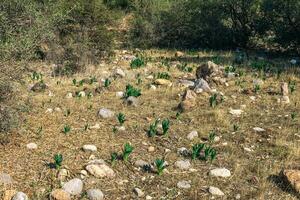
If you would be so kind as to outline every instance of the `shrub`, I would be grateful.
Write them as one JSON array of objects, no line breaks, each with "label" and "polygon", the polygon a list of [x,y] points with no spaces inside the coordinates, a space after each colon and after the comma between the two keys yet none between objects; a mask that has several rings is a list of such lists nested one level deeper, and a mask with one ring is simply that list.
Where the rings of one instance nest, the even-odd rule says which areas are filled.
[{"label": "shrub", "polygon": [[6,133],[8,132],[17,125],[17,114],[15,110],[10,107],[2,105],[0,105],[0,133]]}]

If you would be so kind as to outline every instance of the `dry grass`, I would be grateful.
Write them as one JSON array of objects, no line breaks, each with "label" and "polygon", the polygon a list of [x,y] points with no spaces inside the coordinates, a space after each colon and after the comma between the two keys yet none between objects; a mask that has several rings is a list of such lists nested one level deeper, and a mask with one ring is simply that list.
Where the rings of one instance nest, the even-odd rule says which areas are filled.
[{"label": "dry grass", "polygon": [[[54,96],[49,98],[48,92],[42,93],[27,92],[27,85],[32,82],[29,78],[25,78],[26,83],[20,91],[23,101],[30,101],[32,107],[29,112],[24,114],[24,120],[19,129],[11,136],[9,144],[1,147],[0,155],[1,159],[0,170],[10,174],[17,181],[12,187],[26,193],[33,199],[47,199],[50,192],[55,188],[59,188],[60,184],[56,177],[57,171],[48,167],[47,163],[51,162],[54,154],[61,153],[64,158],[63,165],[69,169],[70,177],[76,177],[89,159],[90,154],[82,152],[81,147],[85,144],[95,144],[98,148],[98,152],[94,154],[97,158],[102,158],[109,161],[111,152],[116,151],[120,152],[126,142],[131,142],[135,149],[130,158],[130,163],[126,164],[120,161],[113,168],[117,175],[114,179],[98,179],[90,177],[85,180],[85,189],[92,188],[100,188],[104,193],[107,199],[136,199],[132,191],[135,186],[140,188],[155,199],[211,199],[206,190],[207,186],[217,186],[227,195],[222,199],[234,199],[236,194],[241,194],[241,199],[274,199],[278,200],[297,199],[295,195],[287,189],[281,187],[278,177],[280,171],[286,167],[299,167],[300,159],[299,116],[294,122],[290,116],[292,112],[300,113],[300,90],[298,89],[290,96],[291,104],[283,106],[277,103],[278,95],[270,95],[266,92],[269,87],[275,88],[279,92],[280,82],[293,79],[300,85],[300,79],[294,72],[286,71],[279,80],[272,77],[266,80],[255,102],[250,101],[249,95],[241,94],[239,86],[235,85],[233,81],[229,87],[217,86],[218,90],[223,92],[227,98],[225,102],[214,108],[209,107],[208,95],[197,95],[197,106],[194,111],[181,114],[178,120],[175,118],[177,106],[184,89],[177,84],[177,79],[187,74],[172,67],[169,72],[172,76],[173,87],[159,87],[155,90],[149,90],[148,86],[152,81],[145,79],[145,72],[167,71],[158,65],[159,56],[172,56],[175,52],[153,50],[146,53],[154,59],[144,69],[130,70],[128,62],[110,63],[103,65],[87,67],[87,71],[69,78],[60,77],[52,78],[50,67],[43,63],[34,63],[30,65],[32,69],[43,73],[45,82]],[[213,128],[222,139],[214,145],[219,153],[217,159],[212,163],[206,163],[202,161],[192,161],[192,167],[197,170],[193,172],[183,172],[174,167],[175,161],[181,159],[176,152],[179,147],[191,148],[192,145],[203,140]],[[108,76],[105,72],[112,73],[116,66],[128,70],[126,78],[114,80],[108,90],[89,99],[81,98],[66,99],[65,95],[69,92],[81,91],[84,87],[95,88],[99,84],[87,85],[77,87],[72,85],[72,78],[79,80],[91,76],[96,76],[99,80]],[[115,94],[118,90],[123,92],[127,83],[134,84],[138,81],[134,78],[137,73],[141,73],[143,84],[134,87],[142,88],[141,104],[138,108],[126,106]],[[170,165],[167,172],[161,176],[135,170],[133,164],[135,160],[141,159],[151,162],[164,156]],[[171,129],[168,137],[160,137],[148,138],[146,131],[155,118],[171,118]],[[112,133],[113,126],[118,124],[116,119],[100,119],[97,115],[97,111],[103,107],[124,113],[127,119],[125,132]],[[215,52],[200,52],[180,59],[187,62],[195,68],[199,62],[203,62],[210,59]],[[225,167],[231,170],[233,175],[227,179],[208,177],[209,170],[215,167]],[[240,108],[241,105],[246,105],[245,111],[239,119],[228,114],[229,108]],[[182,180],[192,180],[192,187],[189,191],[176,188],[177,181]],[[186,137],[191,130],[197,130],[201,136],[191,143]],[[252,88],[252,72],[247,70],[244,84],[246,88]],[[100,123],[101,129],[84,131],[84,124],[94,125]],[[34,142],[38,144],[38,149],[33,151],[26,150],[26,143]],[[268,131],[262,134],[256,133],[251,129],[256,126],[262,127]],[[69,124],[72,129],[70,133],[66,135],[62,133],[62,129],[65,124]],[[230,61],[231,52],[220,52],[226,63]],[[45,113],[47,108],[61,107],[62,112]],[[254,152],[245,152],[244,147],[253,147]],[[240,128],[234,133],[232,124],[238,124]],[[148,146],[155,146],[155,152],[148,152]],[[68,116],[63,116],[68,108],[72,113]],[[171,150],[170,154],[165,152],[166,148]],[[42,132],[38,131],[39,127],[43,127]],[[1,191],[9,188],[2,187]]]}]

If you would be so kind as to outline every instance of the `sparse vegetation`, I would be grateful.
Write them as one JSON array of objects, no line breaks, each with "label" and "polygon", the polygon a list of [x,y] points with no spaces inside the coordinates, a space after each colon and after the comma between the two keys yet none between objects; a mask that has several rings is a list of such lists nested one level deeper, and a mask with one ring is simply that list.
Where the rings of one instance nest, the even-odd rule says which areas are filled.
[{"label": "sparse vegetation", "polygon": [[126,91],[125,89],[124,97],[127,98],[131,96],[135,97],[139,97],[141,94],[141,90],[133,87],[133,86],[129,84],[127,85],[126,86]]},{"label": "sparse vegetation", "polygon": [[155,160],[155,164],[157,171],[158,175],[162,175],[163,172],[165,168],[165,160],[163,159],[157,159]]},{"label": "sparse vegetation", "polygon": [[133,146],[132,146],[128,143],[127,142],[124,146],[123,155],[122,156],[124,161],[127,162],[130,154],[131,154],[134,149]]}]

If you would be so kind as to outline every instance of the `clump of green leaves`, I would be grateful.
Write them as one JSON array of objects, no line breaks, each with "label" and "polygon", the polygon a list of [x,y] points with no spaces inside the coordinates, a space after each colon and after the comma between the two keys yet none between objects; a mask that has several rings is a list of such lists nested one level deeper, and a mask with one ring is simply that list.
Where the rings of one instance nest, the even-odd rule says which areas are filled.
[{"label": "clump of green leaves", "polygon": [[200,156],[200,152],[202,151],[205,146],[206,145],[202,143],[200,144],[196,144],[192,146],[192,160],[194,160],[198,157]]},{"label": "clump of green leaves", "polygon": [[193,70],[193,68],[188,66],[187,63],[183,63],[185,64],[177,65],[177,67],[178,69],[183,72],[187,72],[191,73]]},{"label": "clump of green leaves", "polygon": [[234,132],[238,131],[239,130],[239,126],[236,124],[234,124],[233,127]]},{"label": "clump of green leaves", "polygon": [[54,165],[56,169],[58,169],[62,166],[63,158],[62,154],[56,154],[54,157]]},{"label": "clump of green leaves", "polygon": [[170,80],[171,78],[171,76],[166,72],[158,72],[155,76],[156,79],[163,79]]},{"label": "clump of green leaves", "polygon": [[31,76],[31,79],[34,80],[42,80],[43,75],[41,74],[43,73],[39,73],[35,71],[34,71]]},{"label": "clump of green leaves", "polygon": [[124,161],[127,162],[128,160],[129,155],[131,154],[134,149],[135,148],[128,143],[127,143],[124,145],[123,154],[122,156]]},{"label": "clump of green leaves", "polygon": [[146,65],[145,59],[142,57],[138,57],[134,59],[133,59],[130,64],[131,69],[137,69],[142,67]]},{"label": "clump of green leaves", "polygon": [[203,144],[205,143],[199,143],[201,144],[197,144],[193,145],[192,150],[192,159],[195,160],[197,158],[201,159],[206,161],[210,159],[212,161],[216,158],[217,154],[216,150],[212,147],[208,145]]},{"label": "clump of green leaves", "polygon": [[148,132],[147,132],[149,137],[153,137],[153,136],[157,135],[158,131],[157,128],[159,121],[159,119],[156,119],[154,123],[150,124],[150,126]]},{"label": "clump of green leaves", "polygon": [[215,139],[216,135],[216,132],[215,131],[211,131],[209,134],[208,139],[209,143],[213,143]]},{"label": "clump of green leaves", "polygon": [[164,119],[162,122],[163,135],[166,135],[170,127],[170,120],[168,119]]},{"label": "clump of green leaves", "polygon": [[119,113],[117,116],[117,119],[120,125],[122,126],[124,123],[126,119],[125,115],[123,113]]},{"label": "clump of green leaves", "polygon": [[71,127],[68,125],[64,125],[63,129],[63,133],[66,134],[70,132],[71,131]]},{"label": "clump of green leaves", "polygon": [[164,159],[157,159],[155,160],[155,164],[157,171],[158,175],[162,175],[163,171],[165,168],[165,163]]},{"label": "clump of green leaves", "polygon": [[97,82],[97,78],[94,76],[92,77],[90,77],[89,83],[92,84],[96,82]]},{"label": "clump of green leaves", "polygon": [[77,84],[77,80],[75,79],[73,79],[72,82],[75,87]]},{"label": "clump of green leaves", "polygon": [[297,113],[296,112],[292,112],[291,115],[292,120],[295,120],[297,116]]},{"label": "clump of green leaves", "polygon": [[261,90],[261,88],[259,84],[255,84],[254,87],[254,92],[257,93]]},{"label": "clump of green leaves", "polygon": [[116,161],[118,160],[118,154],[115,152],[114,151],[111,155],[111,163],[114,167]]},{"label": "clump of green leaves", "polygon": [[104,87],[107,88],[111,85],[111,81],[109,79],[105,79],[104,83]]},{"label": "clump of green leaves", "polygon": [[296,81],[289,81],[289,84],[288,84],[290,92],[293,93],[295,92],[296,88]]},{"label": "clump of green leaves", "polygon": [[225,68],[225,72],[226,74],[235,72],[236,70],[237,69],[233,66],[226,66]]},{"label": "clump of green leaves", "polygon": [[215,94],[212,95],[209,99],[210,106],[213,108],[217,107],[216,106],[224,101],[224,97],[221,95],[219,95],[215,93]]},{"label": "clump of green leaves", "polygon": [[126,86],[126,91],[125,89],[124,97],[127,98],[131,96],[135,97],[139,97],[141,94],[141,90],[133,87],[133,86],[129,84],[127,85]]}]

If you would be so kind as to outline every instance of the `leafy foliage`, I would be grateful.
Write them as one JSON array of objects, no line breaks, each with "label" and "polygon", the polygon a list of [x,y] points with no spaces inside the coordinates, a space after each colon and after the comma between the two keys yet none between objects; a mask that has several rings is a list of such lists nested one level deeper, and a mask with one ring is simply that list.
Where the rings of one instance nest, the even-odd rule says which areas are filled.
[{"label": "leafy foliage", "polygon": [[132,85],[128,84],[127,86],[126,84],[126,89],[124,95],[125,98],[127,98],[131,96],[135,97],[139,97],[141,94],[141,90],[139,89],[134,88]]}]

